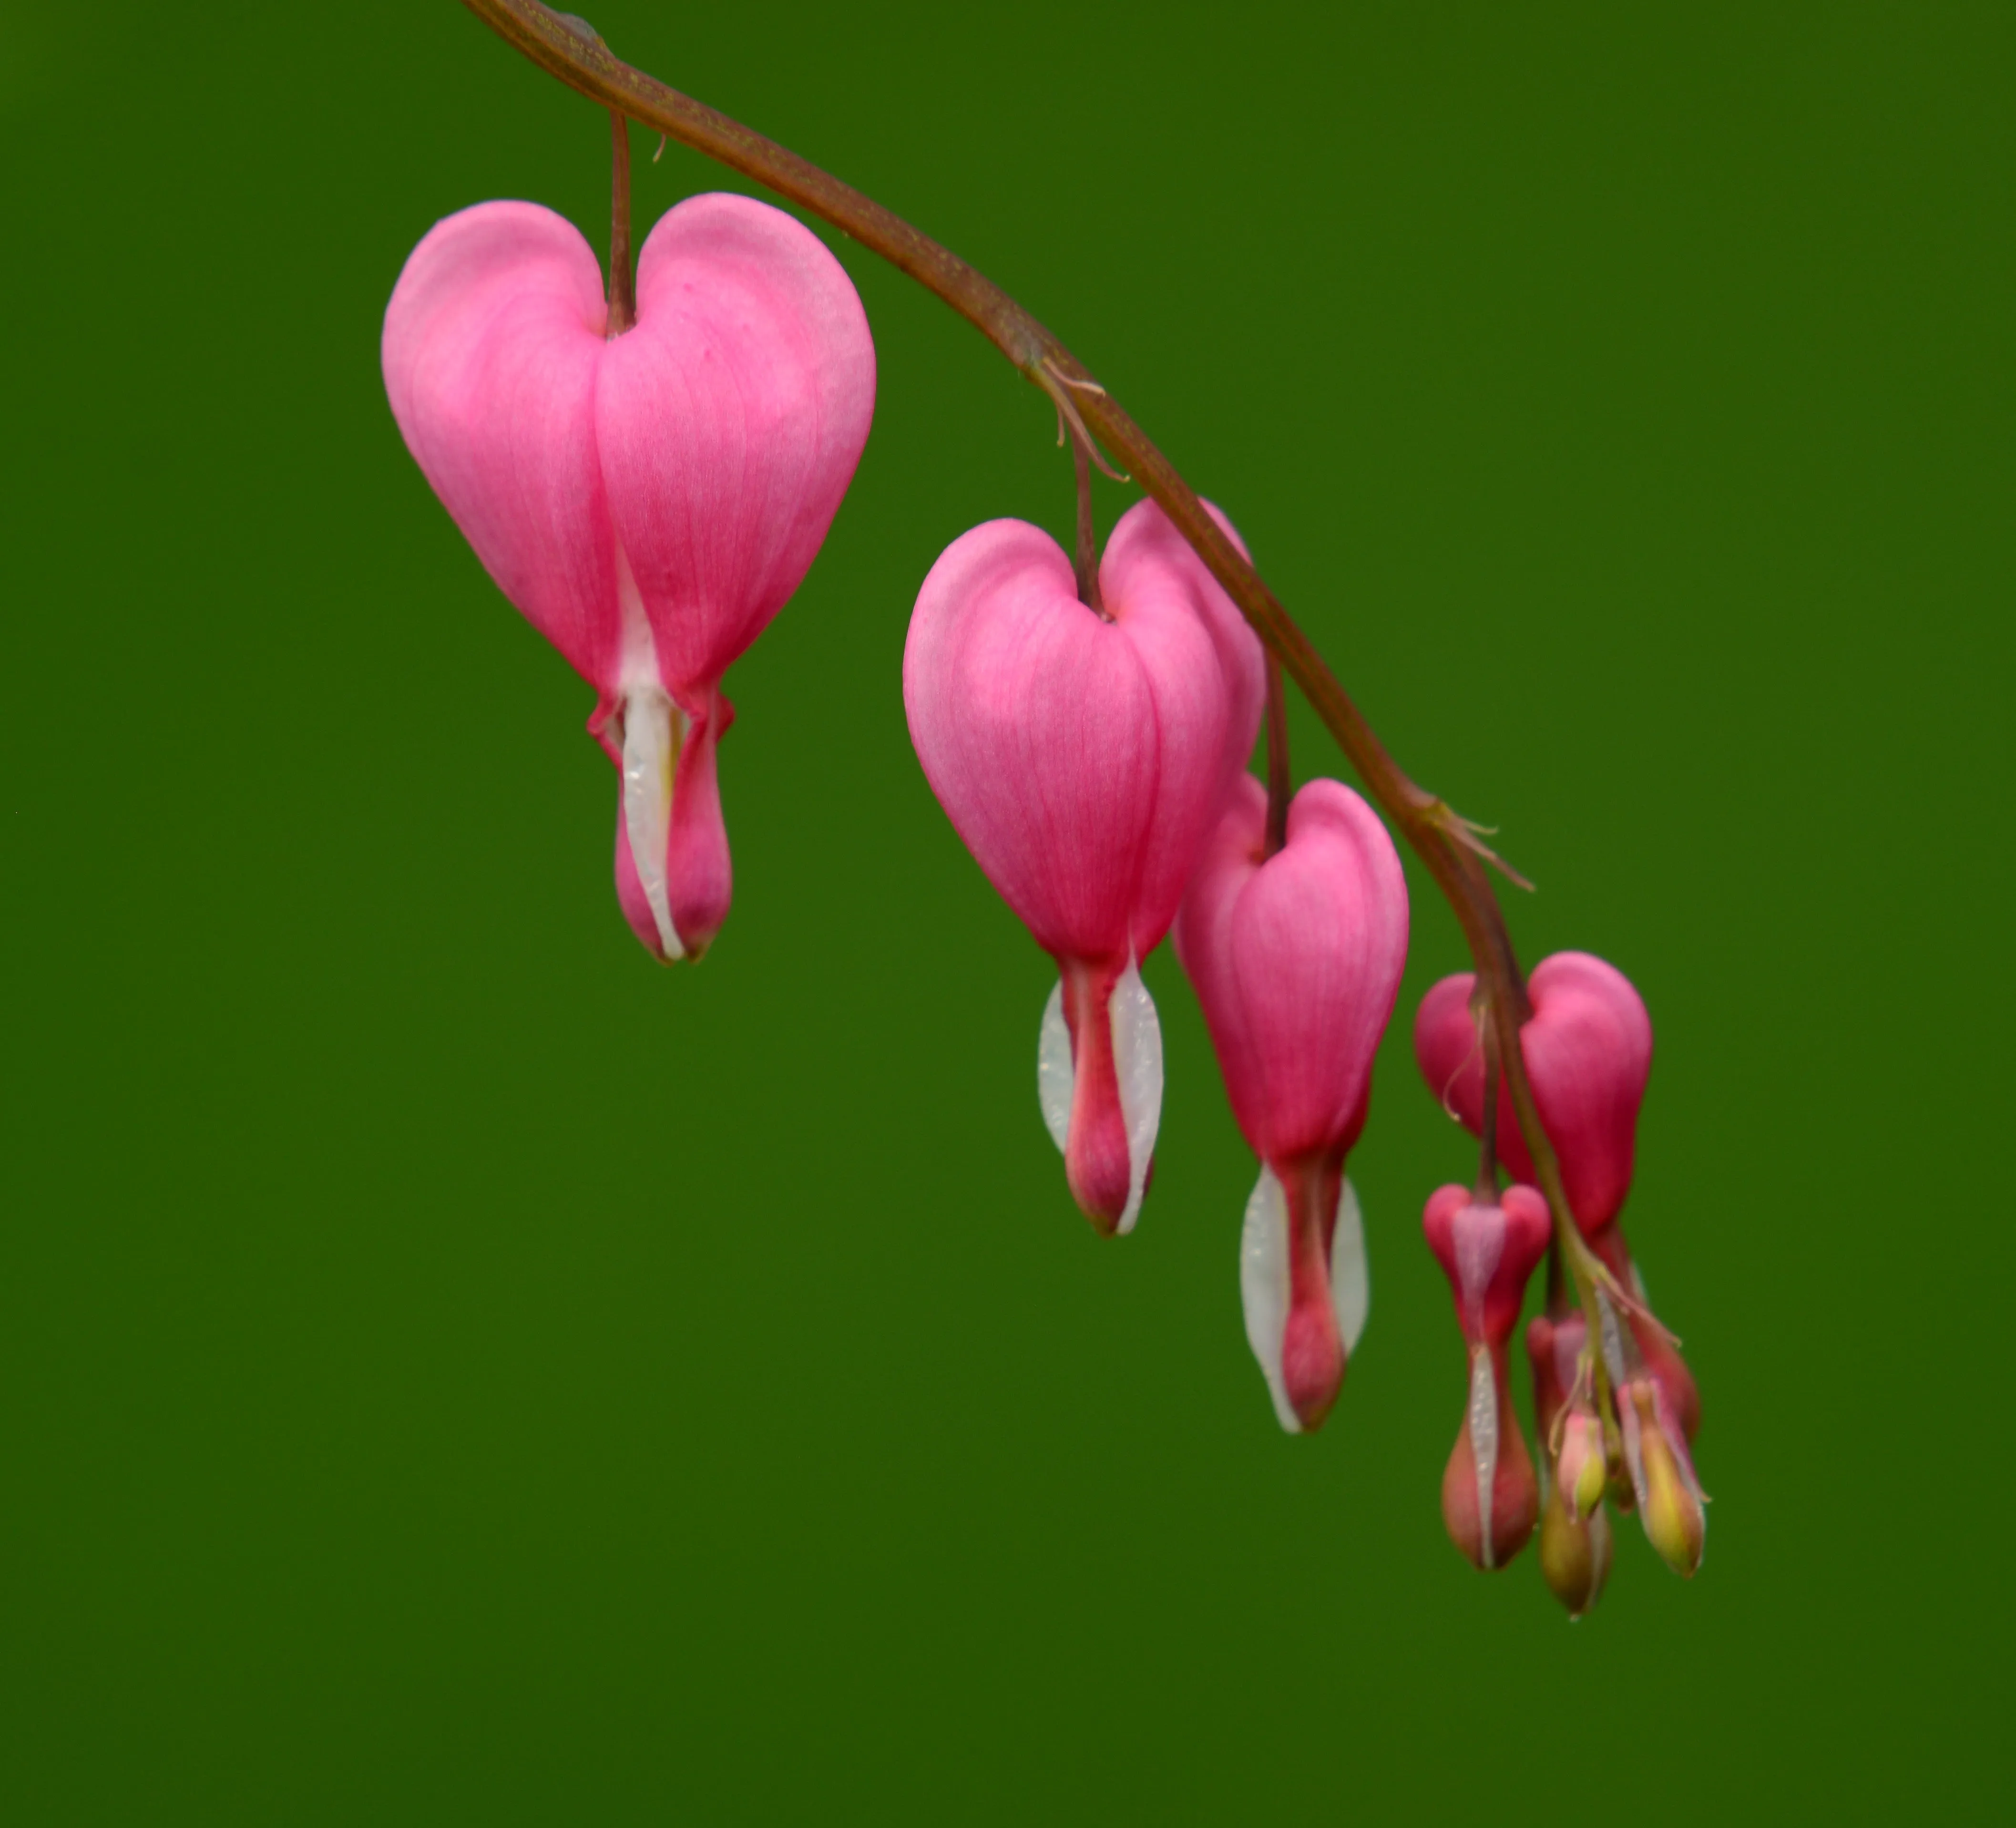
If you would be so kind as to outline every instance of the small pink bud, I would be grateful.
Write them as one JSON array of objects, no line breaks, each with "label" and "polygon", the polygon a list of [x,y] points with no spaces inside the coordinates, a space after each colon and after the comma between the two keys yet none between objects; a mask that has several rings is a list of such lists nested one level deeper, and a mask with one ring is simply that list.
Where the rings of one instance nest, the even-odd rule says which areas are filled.
[{"label": "small pink bud", "polygon": [[635,326],[610,341],[601,271],[585,239],[560,216],[529,203],[484,203],[438,222],[409,258],[386,312],[383,371],[393,414],[419,466],[499,587],[599,694],[589,728],[617,765],[621,781],[615,854],[619,900],[637,936],[661,959],[699,956],[726,916],[733,885],[715,774],[715,747],[733,716],[718,681],[797,589],[822,543],[865,445],[874,399],[875,354],[859,300],[841,267],[814,235],[783,211],[738,196],[690,197],[662,217],[640,251]]},{"label": "small pink bud", "polygon": [[1539,1487],[1528,1451],[1510,1406],[1506,1379],[1505,1347],[1473,1344],[1470,1397],[1463,1426],[1445,1468],[1441,1495],[1445,1524],[1452,1541],[1475,1567],[1487,1571],[1505,1565],[1521,1551],[1532,1533],[1539,1509]]},{"label": "small pink bud", "polygon": [[[1535,968],[1528,986],[1534,1013],[1521,1029],[1521,1047],[1540,1120],[1557,1153],[1570,1207],[1585,1235],[1593,1236],[1615,1217],[1630,1189],[1636,1121],[1651,1065],[1653,1033],[1641,998],[1621,972],[1590,954],[1571,952],[1551,955]],[[1423,999],[1414,1028],[1417,1058],[1430,1088],[1474,1134],[1481,1134],[1484,1062],[1470,1002],[1476,985],[1473,974],[1458,974],[1435,985]],[[1501,1089],[1497,1148],[1514,1177],[1531,1182],[1535,1174],[1509,1099]]]},{"label": "small pink bud", "polygon": [[1668,1564],[1683,1577],[1690,1577],[1700,1565],[1705,1540],[1705,1498],[1697,1480],[1683,1434],[1673,1416],[1658,1383],[1647,1374],[1626,1380],[1617,1390],[1617,1405],[1625,1451],[1639,1510],[1649,1540]]},{"label": "small pink bud", "polygon": [[1144,500],[1121,517],[1099,567],[1103,616],[1078,600],[1071,562],[1046,533],[1021,521],[999,520],[970,531],[945,550],[923,582],[911,622],[904,661],[904,698],[914,746],[934,793],[988,879],[1060,968],[1039,1040],[1039,1092],[1046,1123],[1064,1152],[1073,1195],[1102,1232],[1130,1231],[1146,1191],[1160,1112],[1162,1071],[1160,1024],[1138,968],[1167,932],[1201,849],[1256,734],[1265,687],[1261,647],[1237,610],[1157,506]]},{"label": "small pink bud", "polygon": [[1366,1121],[1373,1061],[1404,969],[1408,921],[1404,876],[1390,836],[1359,795],[1332,780],[1308,781],[1290,804],[1283,848],[1265,856],[1266,795],[1256,780],[1240,773],[1198,865],[1176,922],[1176,948],[1205,1015],[1237,1122],[1263,1165],[1241,1234],[1242,1291],[1247,1333],[1283,1427],[1297,1433],[1319,1426],[1334,1402],[1365,1317],[1367,1289],[1361,1220],[1344,1164]]},{"label": "small pink bud", "polygon": [[1546,1201],[1530,1186],[1513,1185],[1495,1202],[1480,1201],[1471,1188],[1451,1184],[1436,1190],[1427,1202],[1423,1228],[1429,1245],[1451,1283],[1460,1323],[1467,1341],[1502,1345],[1516,1326],[1526,1284],[1546,1249],[1553,1227]]},{"label": "small pink bud", "polygon": [[1532,1532],[1539,1494],[1528,1451],[1510,1407],[1506,1386],[1506,1343],[1516,1325],[1526,1283],[1546,1249],[1552,1225],[1545,1202],[1531,1188],[1514,1186],[1499,1201],[1481,1200],[1472,1189],[1452,1185],[1438,1189],[1427,1202],[1423,1231],[1452,1285],[1460,1325],[1470,1348],[1471,1390],[1463,1426],[1445,1470],[1442,1491],[1444,1518],[1452,1538],[1473,1563],[1485,1570],[1502,1566],[1517,1554]]}]

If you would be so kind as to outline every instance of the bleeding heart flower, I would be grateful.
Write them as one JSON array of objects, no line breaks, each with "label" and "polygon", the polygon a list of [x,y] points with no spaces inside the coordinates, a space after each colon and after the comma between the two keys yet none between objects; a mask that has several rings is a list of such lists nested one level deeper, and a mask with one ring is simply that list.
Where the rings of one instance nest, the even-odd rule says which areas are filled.
[{"label": "bleeding heart flower", "polygon": [[599,694],[590,727],[622,777],[615,862],[621,905],[642,942],[662,959],[700,955],[725,917],[732,892],[729,856],[717,790],[715,748],[733,716],[718,681],[796,589],[815,557],[859,461],[873,412],[875,358],[865,315],[847,275],[815,236],[783,211],[738,196],[690,197],[661,218],[638,260],[635,327],[611,340],[596,257],[574,226],[547,209],[517,201],[482,204],[437,223],[408,259],[387,311],[381,357],[391,407],[413,456],[498,586]]},{"label": "bleeding heart flower", "polygon": [[1408,912],[1402,866],[1383,824],[1358,795],[1332,780],[1307,782],[1290,806],[1283,848],[1265,856],[1266,795],[1255,780],[1242,774],[1198,867],[1177,921],[1176,947],[1205,1014],[1237,1122],[1263,1165],[1242,1231],[1242,1288],[1247,1332],[1283,1426],[1293,1433],[1319,1426],[1336,1398],[1370,1299],[1361,1218],[1344,1166],[1366,1120],[1373,1060],[1396,995],[1407,947]]},{"label": "bleeding heart flower", "polygon": [[[1534,1012],[1521,1029],[1521,1047],[1541,1121],[1557,1155],[1569,1205],[1585,1235],[1593,1236],[1615,1217],[1630,1189],[1636,1122],[1651,1065],[1653,1033],[1643,1001],[1623,973],[1591,954],[1568,951],[1543,959],[1531,974],[1528,990]],[[1475,978],[1467,972],[1443,979],[1423,999],[1414,1029],[1417,1062],[1432,1091],[1474,1133],[1481,1134],[1484,1059],[1471,1005]],[[1535,1174],[1508,1098],[1500,1088],[1497,1152],[1514,1179],[1532,1182]]]},{"label": "bleeding heart flower", "polygon": [[1519,1552],[1531,1534],[1539,1513],[1539,1491],[1530,1455],[1511,1406],[1507,1378],[1507,1344],[1517,1322],[1526,1282],[1547,1248],[1552,1224],[1545,1199],[1529,1186],[1514,1185],[1496,1200],[1483,1199],[1470,1188],[1453,1185],[1438,1188],[1427,1203],[1423,1224],[1427,1242],[1450,1282],[1470,1359],[1470,1393],[1463,1423],[1445,1470],[1442,1490],[1443,1516],[1451,1538],[1475,1566],[1488,1570],[1503,1566]]},{"label": "bleeding heart flower", "polygon": [[1260,645],[1230,600],[1159,508],[1143,500],[1116,525],[1098,571],[1103,614],[1078,600],[1071,562],[1046,533],[1022,521],[1001,519],[971,530],[945,550],[924,581],[910,625],[904,662],[905,702],[915,748],[934,791],[985,873],[1060,970],[1042,1021],[1039,1053],[1039,1101],[1078,1203],[1103,1232],[1130,1231],[1145,1193],[1160,1112],[1163,1065],[1158,1019],[1138,968],[1165,933],[1226,791],[1252,748],[1265,689]]}]

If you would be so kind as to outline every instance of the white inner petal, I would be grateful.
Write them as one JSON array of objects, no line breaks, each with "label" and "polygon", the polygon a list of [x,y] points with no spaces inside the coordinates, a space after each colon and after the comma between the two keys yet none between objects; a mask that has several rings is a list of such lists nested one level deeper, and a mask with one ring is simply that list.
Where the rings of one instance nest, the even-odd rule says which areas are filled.
[{"label": "white inner petal", "polygon": [[1130,1233],[1139,1216],[1158,1129],[1164,1083],[1162,1040],[1157,1012],[1132,957],[1110,999],[1111,1035],[1121,1109],[1128,1139],[1130,1170],[1129,1199],[1117,1228],[1119,1235]]},{"label": "white inner petal", "polygon": [[681,959],[686,954],[669,910],[666,863],[674,776],[688,720],[661,688],[647,686],[631,691],[625,698],[622,714],[622,770],[624,820],[632,860],[647,897],[662,949],[669,959]]},{"label": "white inner petal", "polygon": [[1342,1180],[1330,1255],[1330,1272],[1333,1306],[1347,1358],[1355,1351],[1369,1312],[1369,1275],[1361,1210],[1354,1186],[1347,1176]]},{"label": "white inner petal", "polygon": [[1489,1347],[1481,1344],[1472,1347],[1468,1422],[1477,1484],[1477,1506],[1483,1566],[1488,1570],[1494,1567],[1492,1512],[1499,1444],[1496,1390]]},{"label": "white inner petal", "polygon": [[1075,1076],[1070,1034],[1063,1007],[1062,981],[1052,986],[1041,1022],[1038,1060],[1038,1089],[1043,1121],[1060,1154],[1067,1149],[1075,1089]]},{"label": "white inner petal", "polygon": [[1283,1429],[1292,1434],[1302,1432],[1300,1421],[1286,1395],[1282,1369],[1283,1347],[1291,1293],[1288,1248],[1288,1217],[1284,1189],[1270,1168],[1263,1166],[1245,1211],[1240,1245],[1240,1284],[1247,1337],[1266,1382],[1276,1415]]}]

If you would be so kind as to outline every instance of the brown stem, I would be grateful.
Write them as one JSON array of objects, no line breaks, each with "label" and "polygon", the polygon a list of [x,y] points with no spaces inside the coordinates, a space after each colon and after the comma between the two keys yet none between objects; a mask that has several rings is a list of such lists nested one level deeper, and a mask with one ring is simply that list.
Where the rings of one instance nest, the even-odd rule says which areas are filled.
[{"label": "brown stem", "polygon": [[1265,718],[1268,798],[1264,855],[1271,858],[1285,845],[1289,806],[1293,789],[1290,759],[1285,689],[1280,662],[1270,650],[1265,656]]},{"label": "brown stem", "polygon": [[1076,522],[1074,571],[1079,600],[1107,621],[1112,620],[1104,610],[1099,582],[1099,552],[1091,497],[1091,455],[1085,442],[1074,433],[1068,435],[1073,453],[1076,487]]},{"label": "brown stem", "polygon": [[612,217],[608,280],[608,304],[606,335],[610,341],[626,332],[635,322],[635,282],[632,251],[632,215],[630,191],[630,155],[628,120],[621,110],[612,109]]},{"label": "brown stem", "polygon": [[1478,859],[1452,835],[1460,828],[1449,807],[1415,784],[1397,764],[1316,650],[1179,474],[1079,361],[1032,315],[977,270],[869,198],[764,136],[615,59],[603,45],[535,0],[463,0],[470,9],[532,61],[592,99],[698,151],[830,223],[923,285],[979,328],[1032,382],[1067,391],[1089,430],[1165,513],[1217,578],[1323,720],[1370,793],[1417,853],[1455,912],[1491,1004],[1507,1087],[1564,1256],[1593,1328],[1599,1323],[1595,1293],[1603,1273],[1575,1228],[1552,1147],[1541,1127],[1520,1047],[1518,1027],[1530,1011],[1508,930]]}]

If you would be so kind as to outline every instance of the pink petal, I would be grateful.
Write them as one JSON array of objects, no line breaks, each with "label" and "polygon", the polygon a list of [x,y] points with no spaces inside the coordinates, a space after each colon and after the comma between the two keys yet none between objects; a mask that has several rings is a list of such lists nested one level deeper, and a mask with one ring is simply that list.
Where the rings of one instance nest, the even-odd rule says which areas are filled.
[{"label": "pink petal", "polygon": [[1239,787],[1200,865],[1185,907],[1179,949],[1204,1008],[1236,1116],[1254,1150],[1271,1161],[1348,1142],[1362,1122],[1373,1061],[1404,968],[1408,925],[1404,875],[1385,827],[1359,797],[1334,781],[1309,781],[1291,802],[1285,848],[1262,863],[1265,803],[1257,783]]},{"label": "pink petal", "polygon": [[391,410],[416,460],[499,587],[591,683],[606,690],[615,684],[620,639],[614,541],[596,446],[594,402],[606,312],[596,258],[571,223],[536,204],[495,201],[467,209],[437,224],[408,259],[387,311],[380,354]]},{"label": "pink petal", "polygon": [[859,462],[872,418],[876,359],[864,312],[846,273],[815,236],[783,211],[744,197],[718,194],[690,197],[661,218],[640,252],[636,325],[608,346],[595,409],[612,514],[650,620],[661,677],[668,689],[690,688],[716,680],[796,590],[816,553]]},{"label": "pink petal", "polygon": [[[1132,910],[1159,781],[1159,731],[1155,694],[1131,638],[1078,601],[1070,561],[1046,533],[1024,522],[1002,519],[974,529],[950,545],[926,578],[911,624],[904,664],[905,701],[913,741],[927,778],[954,825],[999,892],[1053,956],[1120,964],[1129,954]],[[1208,637],[1197,629],[1196,644],[1208,656]]]}]

